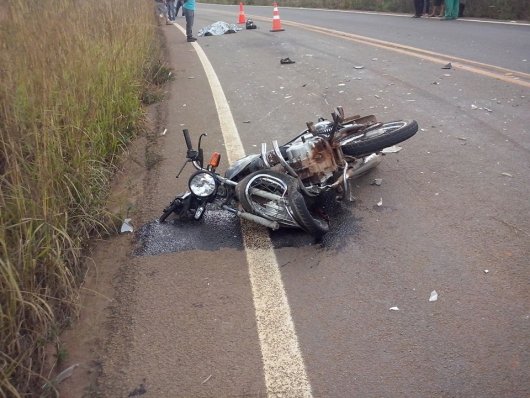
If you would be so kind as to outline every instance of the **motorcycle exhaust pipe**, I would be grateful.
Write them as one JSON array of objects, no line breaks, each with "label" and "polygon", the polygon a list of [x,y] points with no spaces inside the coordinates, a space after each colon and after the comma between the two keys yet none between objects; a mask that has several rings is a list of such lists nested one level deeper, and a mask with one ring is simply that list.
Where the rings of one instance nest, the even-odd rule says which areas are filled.
[{"label": "motorcycle exhaust pipe", "polygon": [[348,170],[347,175],[349,179],[357,178],[362,175],[374,168],[378,166],[382,161],[382,155],[375,153],[364,158],[362,164],[357,168]]},{"label": "motorcycle exhaust pipe", "polygon": [[222,208],[235,214],[239,217],[256,223],[275,230],[279,229],[279,222],[271,221],[262,217],[246,212],[243,212],[232,208],[226,205],[222,205]]}]

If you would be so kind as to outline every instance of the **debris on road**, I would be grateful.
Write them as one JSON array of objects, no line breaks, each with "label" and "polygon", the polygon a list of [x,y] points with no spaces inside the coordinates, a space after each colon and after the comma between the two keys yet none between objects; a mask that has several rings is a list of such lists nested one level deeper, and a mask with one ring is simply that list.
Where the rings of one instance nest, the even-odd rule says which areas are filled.
[{"label": "debris on road", "polygon": [[354,66],[354,69],[362,69],[365,67],[362,65],[358,65],[360,66]]},{"label": "debris on road", "polygon": [[380,186],[382,182],[382,178],[376,178],[372,184],[370,185],[375,185]]},{"label": "debris on road", "polygon": [[379,202],[378,201],[377,206],[380,206],[378,207],[382,206],[383,202],[382,197]]},{"label": "debris on road", "polygon": [[485,269],[487,270],[484,270],[484,273],[487,274],[489,273],[489,270]]},{"label": "debris on road", "polygon": [[133,221],[129,218],[128,218],[124,220],[121,229],[120,233],[129,232],[133,232],[133,228],[130,224],[131,221]]},{"label": "debris on road", "polygon": [[446,64],[446,65],[441,68],[443,69],[452,69],[452,67],[451,63],[450,63]]},{"label": "debris on road", "polygon": [[395,306],[396,307],[392,307],[388,310],[396,311],[399,311],[399,308]]},{"label": "debris on road", "polygon": [[167,128],[165,129],[164,130],[160,135],[161,136],[162,136],[166,135],[167,131]]},{"label": "debris on road", "polygon": [[400,147],[396,145],[393,146],[385,148],[380,152],[384,153],[396,153],[403,149]]},{"label": "debris on road", "polygon": [[504,172],[503,171],[502,176],[506,176],[512,178],[514,177],[509,173],[505,172]]},{"label": "debris on road", "polygon": [[430,296],[429,301],[437,301],[438,295],[436,291],[437,290],[435,290],[431,292]]},{"label": "debris on road", "polygon": [[283,64],[293,64],[296,62],[292,60],[288,57],[286,58],[284,58],[280,60],[280,63]]}]

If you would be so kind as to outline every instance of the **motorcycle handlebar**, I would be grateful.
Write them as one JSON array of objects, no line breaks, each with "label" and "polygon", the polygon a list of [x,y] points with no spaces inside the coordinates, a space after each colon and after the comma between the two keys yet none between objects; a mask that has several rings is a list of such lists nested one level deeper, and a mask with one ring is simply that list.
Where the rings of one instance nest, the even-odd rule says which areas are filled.
[{"label": "motorcycle handlebar", "polygon": [[192,150],[192,145],[188,129],[184,129],[183,132],[183,133],[188,150]]}]

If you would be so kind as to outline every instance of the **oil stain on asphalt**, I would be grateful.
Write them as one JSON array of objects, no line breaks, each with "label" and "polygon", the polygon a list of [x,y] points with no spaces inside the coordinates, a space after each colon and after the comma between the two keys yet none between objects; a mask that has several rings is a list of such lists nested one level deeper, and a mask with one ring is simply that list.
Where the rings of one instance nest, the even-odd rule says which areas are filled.
[{"label": "oil stain on asphalt", "polygon": [[[230,248],[238,250],[244,250],[243,240],[239,218],[233,214],[223,210],[208,208],[200,221],[191,219],[187,220],[169,219],[164,224],[155,220],[143,226],[135,235],[139,246],[133,254],[138,256],[149,255],[155,255],[193,250],[210,251],[216,251],[222,248]],[[328,198],[319,204],[330,218],[330,231],[319,242],[301,229],[291,228],[283,228],[269,233],[273,248],[278,249],[286,247],[299,248],[318,245],[324,250],[340,251],[350,242],[349,238],[359,232],[359,223],[360,219],[353,216],[352,208],[355,204],[347,203],[340,204]]]}]

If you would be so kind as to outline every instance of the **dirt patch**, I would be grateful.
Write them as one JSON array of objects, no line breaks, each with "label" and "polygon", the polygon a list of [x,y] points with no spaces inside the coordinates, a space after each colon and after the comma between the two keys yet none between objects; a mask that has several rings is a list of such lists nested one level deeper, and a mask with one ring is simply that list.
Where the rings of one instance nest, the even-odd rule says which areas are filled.
[{"label": "dirt patch", "polygon": [[[134,234],[127,232],[97,242],[86,260],[86,275],[80,290],[80,317],[72,322],[72,327],[61,334],[59,346],[50,347],[50,375],[44,375],[52,378],[72,366],[77,365],[71,376],[61,382],[58,388],[62,398],[101,397],[102,361],[111,359],[105,358],[106,346],[112,343],[117,318],[123,321],[123,314],[126,310],[128,299],[127,280],[134,279],[134,260],[130,254],[135,248]],[[150,207],[149,193],[156,180],[156,168],[160,155],[156,138],[161,130],[158,122],[164,119],[166,103],[162,101],[149,107],[147,111],[147,132],[138,138],[130,145],[119,170],[114,177],[109,203],[109,212],[119,215],[120,219],[130,218],[132,227],[137,229],[153,217],[153,211]]]}]

